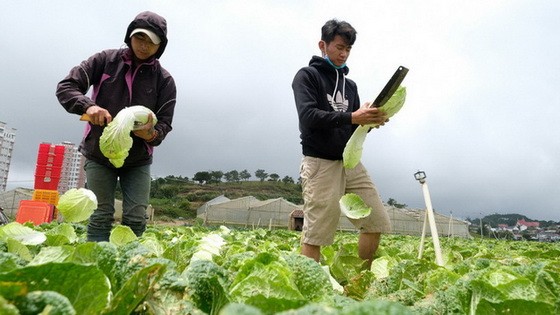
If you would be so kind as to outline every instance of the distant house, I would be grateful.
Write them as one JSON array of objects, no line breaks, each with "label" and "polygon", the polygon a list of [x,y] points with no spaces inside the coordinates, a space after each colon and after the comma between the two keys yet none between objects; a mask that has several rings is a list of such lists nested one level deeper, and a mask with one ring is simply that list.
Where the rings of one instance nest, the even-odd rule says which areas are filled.
[{"label": "distant house", "polygon": [[556,242],[560,241],[560,235],[554,230],[546,230],[548,231],[543,231],[537,234],[537,237],[539,241],[544,242]]},{"label": "distant house", "polygon": [[524,220],[526,219],[522,219],[517,221],[517,225],[521,231],[525,230],[529,228],[537,228],[537,230],[540,226],[540,222],[529,222]]},{"label": "distant house", "polygon": [[506,224],[498,224],[498,230],[504,231],[508,230],[508,225]]}]

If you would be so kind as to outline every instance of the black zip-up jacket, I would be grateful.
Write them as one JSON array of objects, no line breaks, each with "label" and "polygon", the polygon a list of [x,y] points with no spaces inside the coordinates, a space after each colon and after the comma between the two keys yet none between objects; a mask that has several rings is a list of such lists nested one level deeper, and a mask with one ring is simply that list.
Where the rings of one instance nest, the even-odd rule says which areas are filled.
[{"label": "black zip-up jacket", "polygon": [[[120,110],[126,107],[136,105],[142,105],[152,110],[157,118],[157,123],[154,127],[158,133],[157,137],[149,143],[131,133],[133,144],[125,161],[123,167],[147,165],[152,163],[153,146],[158,146],[172,129],[172,123],[176,99],[176,87],[173,77],[160,64],[158,59],[163,53],[167,44],[167,33],[166,22],[164,18],[152,12],[142,12],[128,26],[125,37],[125,43],[130,47],[121,49],[112,49],[99,52],[72,69],[66,78],[59,82],[56,93],[58,99],[61,104],[68,112],[80,115],[85,113],[90,106],[97,105],[107,109],[114,118]],[[160,47],[154,57],[132,69],[132,50],[130,46],[130,33],[137,28],[146,28],[156,33],[161,39]],[[115,168],[100,151],[99,142],[104,127],[99,126],[88,123],[84,137],[79,148],[80,152],[87,158],[112,168]],[[85,95],[91,86],[94,87],[90,98]]]},{"label": "black zip-up jacket", "polygon": [[303,155],[332,160],[341,160],[345,145],[357,127],[351,123],[351,113],[360,108],[360,101],[355,82],[345,77],[349,70],[346,66],[341,69],[337,70],[324,59],[317,56],[313,56],[308,66],[299,70],[295,76],[292,84],[299,121],[299,126]]}]

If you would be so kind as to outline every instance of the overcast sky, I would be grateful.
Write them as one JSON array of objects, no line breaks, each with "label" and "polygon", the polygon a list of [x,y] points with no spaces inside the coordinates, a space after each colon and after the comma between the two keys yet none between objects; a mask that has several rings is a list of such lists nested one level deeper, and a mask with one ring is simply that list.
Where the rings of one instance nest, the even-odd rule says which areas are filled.
[{"label": "overcast sky", "polygon": [[248,170],[252,175],[258,169],[297,179],[301,157],[297,116],[291,86],[293,75],[319,52],[320,27],[329,19],[336,18],[350,22],[359,32],[348,63],[351,78],[357,82],[362,102],[372,101],[399,64],[411,69],[404,82],[409,95],[403,108],[386,126],[371,132],[365,142],[362,160],[376,184],[384,202],[391,198],[415,208],[425,208],[420,184],[414,180],[413,174],[420,169],[426,171],[433,209],[444,214],[464,218],[496,213],[521,213],[533,219],[560,221],[560,97],[558,92],[560,84],[560,0],[457,1],[272,1],[214,1],[200,0],[178,1],[22,1],[3,0],[0,20],[2,56],[0,60],[0,121],[17,130],[7,188],[32,187],[39,142],[80,142],[84,126],[77,116],[66,112],[55,98],[55,86],[73,67],[99,50],[122,47],[127,24],[141,11],[151,10],[167,18],[169,44],[160,62],[176,79],[178,94],[173,129],[163,144],[156,149],[152,171],[154,176],[180,175],[191,178],[198,171]]}]

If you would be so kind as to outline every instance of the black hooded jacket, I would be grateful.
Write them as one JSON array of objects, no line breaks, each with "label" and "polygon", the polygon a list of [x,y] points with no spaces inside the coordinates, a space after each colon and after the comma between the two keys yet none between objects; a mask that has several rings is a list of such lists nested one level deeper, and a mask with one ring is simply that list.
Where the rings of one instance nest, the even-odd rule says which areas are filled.
[{"label": "black hooded jacket", "polygon": [[[162,67],[158,59],[163,53],[168,42],[166,21],[163,17],[151,12],[142,12],[130,23],[126,31],[125,42],[129,47],[120,49],[108,49],[95,54],[74,68],[70,72],[57,86],[56,95],[60,103],[68,112],[80,115],[84,114],[90,106],[97,105],[107,109],[114,118],[123,108],[135,105],[142,105],[150,109],[156,114],[157,120],[155,127],[157,131],[157,137],[149,143],[131,133],[133,144],[124,163],[124,167],[130,167],[152,164],[153,147],[162,143],[166,136],[172,129],[172,123],[176,99],[176,87],[174,79],[168,71]],[[157,34],[161,40],[160,46],[155,56],[134,68],[132,67],[133,53],[130,47],[130,34],[135,28],[146,28]],[[99,141],[105,127],[88,124],[79,149],[86,158],[110,167],[114,167],[100,150]],[[85,95],[92,86],[91,98]]]},{"label": "black hooded jacket", "polygon": [[347,66],[337,70],[323,58],[317,56],[313,56],[308,66],[299,70],[295,76],[292,84],[299,121],[299,126],[303,155],[332,160],[341,160],[345,145],[357,127],[351,123],[351,113],[360,108],[360,101],[355,82],[345,77],[349,70]]},{"label": "black hooded jacket", "polygon": [[137,15],[133,21],[128,26],[124,41],[130,49],[131,45],[131,40],[130,35],[134,30],[138,28],[142,28],[150,30],[154,32],[161,40],[161,42],[158,50],[154,57],[157,59],[161,57],[166,47],[168,42],[167,33],[167,25],[166,20],[162,17],[149,11],[145,11]]}]

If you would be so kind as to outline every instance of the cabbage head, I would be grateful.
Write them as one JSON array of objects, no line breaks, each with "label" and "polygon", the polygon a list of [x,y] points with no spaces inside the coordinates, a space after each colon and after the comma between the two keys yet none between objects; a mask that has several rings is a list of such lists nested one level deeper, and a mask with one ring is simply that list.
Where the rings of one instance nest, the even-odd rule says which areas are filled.
[{"label": "cabbage head", "polygon": [[[364,141],[370,128],[377,127],[379,124],[373,124],[369,125],[361,125],[355,130],[345,147],[343,154],[343,164],[345,168],[353,168],[360,162],[362,154]],[[382,111],[390,118],[400,110],[404,104],[406,97],[406,87],[400,85],[399,87],[385,105],[379,108]]]},{"label": "cabbage head", "polygon": [[130,133],[136,128],[147,123],[149,115],[153,115],[153,120],[154,126],[157,122],[157,119],[154,113],[149,109],[141,105],[137,105],[123,108],[104,129],[100,141],[100,149],[103,155],[108,158],[111,163],[117,168],[122,167],[131,147],[132,147],[133,141]]},{"label": "cabbage head", "polygon": [[97,199],[94,193],[90,190],[83,188],[78,189],[74,188],[69,190],[60,197],[57,207],[66,222],[80,222],[88,219],[97,207]]},{"label": "cabbage head", "polygon": [[367,205],[359,195],[352,193],[348,193],[341,197],[339,202],[341,209],[345,216],[351,219],[358,219],[366,217],[370,214],[372,209]]},{"label": "cabbage head", "polygon": [[290,268],[292,272],[291,276],[297,288],[307,301],[320,301],[333,293],[333,286],[331,283],[329,276],[322,267],[322,266],[312,259],[302,255],[293,252],[283,254],[282,256]]},{"label": "cabbage head", "polygon": [[113,244],[117,246],[122,246],[127,244],[137,239],[137,237],[134,233],[130,227],[123,225],[118,225],[111,231],[109,241]]}]

